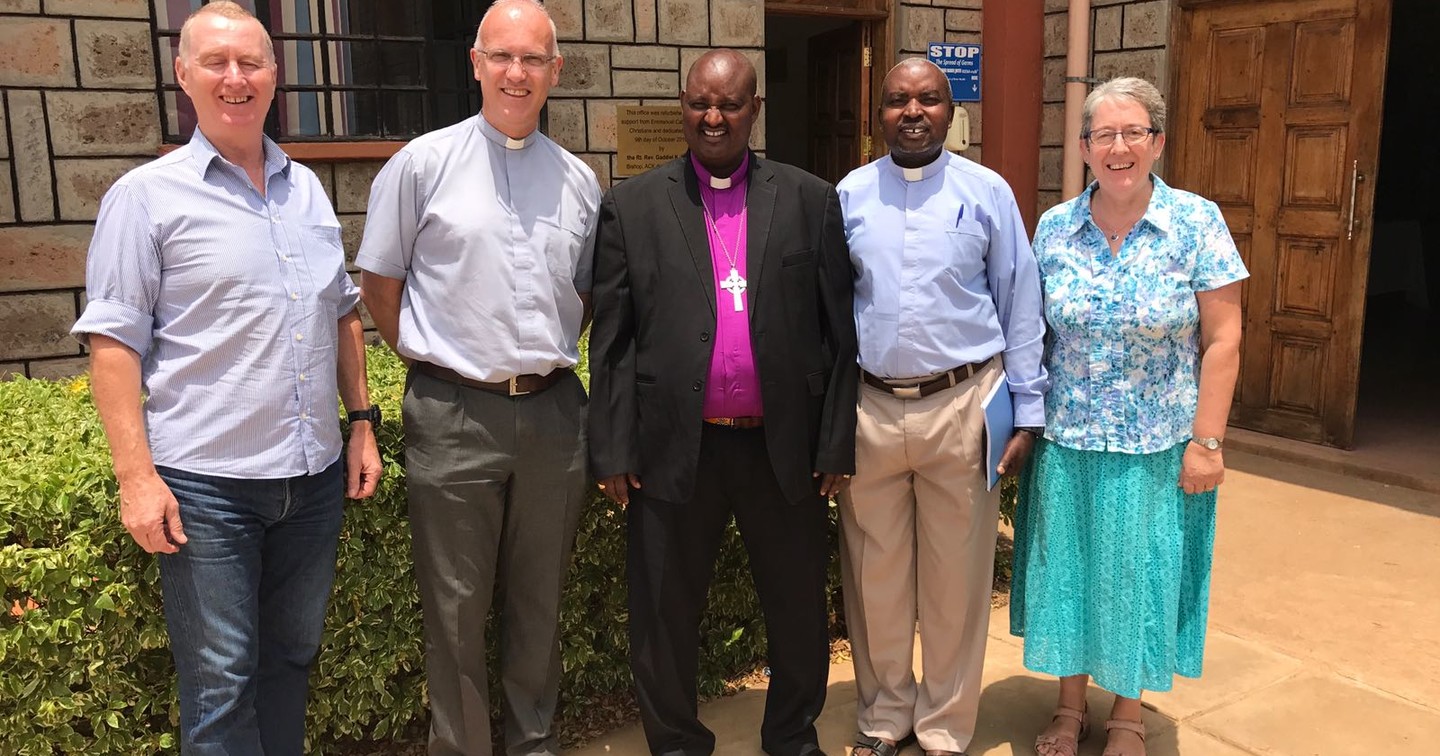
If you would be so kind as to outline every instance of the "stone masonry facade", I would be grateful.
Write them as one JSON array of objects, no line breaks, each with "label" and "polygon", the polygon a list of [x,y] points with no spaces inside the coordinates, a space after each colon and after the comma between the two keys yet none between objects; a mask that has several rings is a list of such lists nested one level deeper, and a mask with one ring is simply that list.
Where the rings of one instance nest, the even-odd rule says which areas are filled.
[{"label": "stone masonry facade", "polygon": [[[1153,82],[1170,102],[1167,46],[1169,41],[1172,0],[1091,0],[1091,51],[1089,76],[1102,80],[1120,76],[1138,76]],[[1043,106],[1039,176],[1038,212],[1042,213],[1061,201],[1064,130],[1064,94],[1068,32],[1068,0],[1045,0],[1044,35]],[[1163,172],[1163,162],[1156,170]]]},{"label": "stone masonry facade", "polygon": [[[84,305],[84,264],[100,199],[120,174],[156,156],[161,146],[160,114],[155,93],[156,54],[150,35],[150,0],[0,0],[0,273],[0,376],[60,377],[85,371],[88,357],[68,332]],[[605,187],[614,177],[617,105],[675,103],[684,70],[709,47],[739,48],[757,64],[763,89],[763,0],[549,0],[566,62],[548,107],[548,135],[590,164]],[[310,163],[328,190],[342,224],[346,251],[353,258],[362,233],[369,188],[381,161]],[[764,149],[763,111],[752,146]]]},{"label": "stone masonry facade", "polygon": [[[88,357],[68,332],[84,305],[84,263],[100,199],[117,177],[157,155],[161,147],[161,115],[155,93],[156,53],[150,34],[152,13],[150,0],[0,0],[0,259],[0,376],[61,377],[85,371]],[[616,108],[620,105],[675,104],[684,72],[707,48],[736,47],[756,62],[764,95],[764,0],[549,0],[565,61],[559,84],[551,93],[546,133],[588,163],[606,188],[616,179]],[[896,59],[923,54],[929,41],[979,42],[983,0],[897,0],[893,9]],[[381,161],[309,162],[329,192],[342,225],[345,248],[352,259],[360,240],[370,185]],[[971,159],[980,159],[980,103],[969,103]],[[751,145],[765,150],[764,110]],[[892,61],[875,61],[876,75],[882,75]]]},{"label": "stone masonry facade", "polygon": [[[547,5],[557,26],[564,63],[558,86],[550,92],[547,135],[591,165],[604,188],[616,180],[617,107],[630,105],[675,105],[685,72],[705,50],[726,46],[741,51],[756,64],[762,96],[764,92],[764,8],[762,0],[548,0]],[[751,142],[754,149],[764,150],[764,109]]]}]

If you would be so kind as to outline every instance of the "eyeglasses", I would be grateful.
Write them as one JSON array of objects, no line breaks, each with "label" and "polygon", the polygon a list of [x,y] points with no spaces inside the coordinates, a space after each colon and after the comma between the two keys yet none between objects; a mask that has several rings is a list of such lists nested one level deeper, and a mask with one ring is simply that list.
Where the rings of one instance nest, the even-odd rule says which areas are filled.
[{"label": "eyeglasses", "polygon": [[555,56],[543,56],[536,54],[517,55],[503,50],[486,50],[475,48],[491,65],[508,70],[513,63],[518,60],[524,69],[531,71],[537,71],[543,69],[555,60]]},{"label": "eyeglasses", "polygon": [[1115,144],[1117,137],[1122,137],[1127,145],[1140,145],[1154,135],[1160,133],[1160,129],[1149,127],[1143,127],[1133,126],[1118,131],[1109,129],[1092,131],[1082,135],[1093,147],[1109,147]]}]

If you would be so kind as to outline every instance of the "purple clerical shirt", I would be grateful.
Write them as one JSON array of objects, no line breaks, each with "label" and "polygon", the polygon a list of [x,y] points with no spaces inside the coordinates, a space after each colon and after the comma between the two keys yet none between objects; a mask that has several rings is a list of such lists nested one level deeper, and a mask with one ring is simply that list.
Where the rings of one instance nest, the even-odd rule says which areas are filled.
[{"label": "purple clerical shirt", "polygon": [[748,280],[746,261],[746,195],[749,154],[730,177],[730,188],[717,189],[711,186],[712,176],[692,154],[691,161],[699,179],[701,196],[713,222],[706,221],[707,237],[711,254],[716,300],[717,321],[709,378],[703,404],[703,413],[706,418],[762,416],[763,410],[759,390],[760,386],[752,350],[748,318],[749,312],[748,291],[741,294],[743,310],[735,311],[733,292],[722,287],[722,283],[730,274],[732,257],[739,276]]}]

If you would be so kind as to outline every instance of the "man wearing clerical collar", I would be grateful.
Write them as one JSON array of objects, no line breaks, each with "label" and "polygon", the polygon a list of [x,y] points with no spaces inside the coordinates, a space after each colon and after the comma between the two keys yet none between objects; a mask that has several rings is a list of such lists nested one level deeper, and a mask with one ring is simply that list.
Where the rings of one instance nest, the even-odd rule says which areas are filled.
[{"label": "man wearing clerical collar", "polygon": [[484,631],[497,573],[504,582],[499,663],[508,753],[559,754],[553,722],[561,670],[557,628],[561,590],[586,489],[585,394],[577,374],[578,340],[588,316],[594,233],[600,193],[593,171],[537,130],[540,113],[563,65],[550,16],[535,0],[498,0],[485,12],[470,56],[482,93],[481,114],[414,139],[388,162],[374,182],[359,256],[364,300],[384,340],[411,366],[403,407],[410,521],[427,638],[427,678],[432,714],[429,754],[490,754],[491,741]]},{"label": "man wearing clerical collar", "polygon": [[[998,174],[942,149],[952,115],[951,90],[942,71],[921,58],[897,64],[884,79],[879,114],[890,155],[851,172],[839,185],[851,258],[858,273],[854,306],[862,371],[857,436],[858,475],[840,501],[845,607],[855,663],[858,698],[857,756],[893,756],[897,742],[913,734],[928,755],[963,753],[975,732],[990,604],[999,489],[987,492],[981,399],[999,381],[1007,381],[1013,400],[1015,433],[1002,456],[1001,472],[1014,475],[1024,463],[1044,418],[1043,322],[1038,271],[1012,191]],[[916,616],[923,645],[922,678],[917,682],[912,669]]]},{"label": "man wearing clerical collar", "polygon": [[827,557],[826,498],[840,490],[854,470],[855,338],[852,305],[853,273],[845,246],[838,198],[832,186],[796,168],[762,159],[747,148],[761,104],[754,65],[734,50],[714,50],[699,58],[687,74],[680,105],[688,154],[615,187],[601,204],[595,275],[596,318],[591,344],[590,459],[601,488],[614,503],[627,507],[631,663],[648,744],[653,754],[709,754],[715,737],[697,718],[696,680],[699,625],[717,552],[732,514],[745,542],[767,629],[771,677],[760,745],[773,756],[819,754],[815,724],[825,698],[828,656],[825,578]]}]

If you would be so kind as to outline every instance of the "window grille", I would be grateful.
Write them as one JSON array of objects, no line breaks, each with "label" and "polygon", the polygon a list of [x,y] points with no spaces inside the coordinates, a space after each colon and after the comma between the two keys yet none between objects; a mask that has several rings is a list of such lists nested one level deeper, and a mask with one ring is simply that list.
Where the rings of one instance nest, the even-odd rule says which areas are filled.
[{"label": "window grille", "polygon": [[[278,141],[404,140],[466,118],[479,110],[480,91],[467,56],[479,21],[492,0],[238,0],[266,26],[276,46],[277,91],[266,125],[266,133]],[[187,142],[195,127],[194,107],[175,81],[173,62],[178,52],[179,31],[186,17],[203,4],[202,0],[152,0],[160,98],[166,143]]]}]

